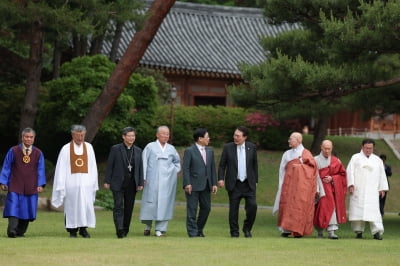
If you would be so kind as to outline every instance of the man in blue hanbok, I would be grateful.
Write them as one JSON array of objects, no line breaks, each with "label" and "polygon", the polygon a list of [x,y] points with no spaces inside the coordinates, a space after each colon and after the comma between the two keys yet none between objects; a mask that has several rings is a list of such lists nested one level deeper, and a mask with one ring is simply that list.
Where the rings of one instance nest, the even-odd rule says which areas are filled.
[{"label": "man in blue hanbok", "polygon": [[0,176],[0,188],[4,191],[8,191],[4,208],[3,217],[8,219],[7,235],[11,238],[20,237],[24,236],[30,222],[36,219],[38,199],[38,193],[42,192],[46,182],[44,157],[42,152],[37,147],[33,146],[35,135],[35,131],[30,128],[26,128],[21,133],[22,139],[22,143],[18,145],[11,147],[7,153],[5,158]]},{"label": "man in blue hanbok", "polygon": [[145,237],[151,234],[152,221],[155,221],[155,235],[159,237],[164,236],[167,230],[169,220],[172,219],[174,207],[177,181],[177,174],[181,168],[179,155],[174,147],[166,142],[169,140],[170,133],[168,127],[164,126],[160,126],[157,130],[157,140],[148,144],[143,151],[143,161],[144,185],[141,204],[140,219],[146,226],[144,232]]}]

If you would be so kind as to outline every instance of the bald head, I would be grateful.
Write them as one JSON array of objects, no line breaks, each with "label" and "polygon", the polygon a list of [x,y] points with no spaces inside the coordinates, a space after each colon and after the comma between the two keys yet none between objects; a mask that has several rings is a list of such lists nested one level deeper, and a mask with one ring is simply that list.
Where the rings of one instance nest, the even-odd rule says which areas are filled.
[{"label": "bald head", "polygon": [[303,139],[301,133],[297,132],[293,132],[290,136],[288,141],[289,145],[291,148],[295,148],[299,146],[302,142]]},{"label": "bald head", "polygon": [[321,151],[324,157],[329,158],[327,157],[331,156],[333,148],[333,143],[329,140],[324,140],[321,145]]}]

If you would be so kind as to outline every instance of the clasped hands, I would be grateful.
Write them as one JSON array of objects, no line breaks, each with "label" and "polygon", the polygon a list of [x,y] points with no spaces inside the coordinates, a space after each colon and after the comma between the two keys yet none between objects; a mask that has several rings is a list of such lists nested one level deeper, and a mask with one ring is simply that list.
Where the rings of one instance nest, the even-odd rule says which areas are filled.
[{"label": "clasped hands", "polygon": [[[186,193],[190,195],[192,191],[192,185],[186,185],[184,189]],[[216,194],[218,190],[217,186],[212,186],[212,193],[215,194]]]}]

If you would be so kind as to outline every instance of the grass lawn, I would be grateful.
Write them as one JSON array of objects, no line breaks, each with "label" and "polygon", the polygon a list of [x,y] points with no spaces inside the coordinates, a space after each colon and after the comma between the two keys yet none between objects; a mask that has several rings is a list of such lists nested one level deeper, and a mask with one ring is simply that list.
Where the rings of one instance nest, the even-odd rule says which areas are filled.
[{"label": "grass lawn", "polygon": [[363,240],[355,239],[348,224],[343,225],[338,232],[340,240],[318,239],[314,235],[298,239],[281,237],[276,229],[276,217],[272,216],[270,209],[259,209],[256,223],[253,229],[253,238],[249,239],[242,237],[235,239],[229,238],[228,209],[224,207],[213,207],[210,217],[205,229],[206,238],[187,238],[185,224],[185,206],[176,206],[174,219],[170,221],[169,228],[166,238],[143,237],[143,226],[138,220],[139,204],[135,209],[130,233],[127,238],[117,239],[114,231],[111,211],[97,211],[97,229],[88,229],[93,238],[89,239],[79,238],[71,239],[63,227],[63,214],[58,212],[51,212],[39,211],[37,220],[30,224],[26,237],[13,239],[7,238],[5,233],[8,219],[0,219],[1,232],[0,237],[1,265],[364,265],[369,264],[398,265],[400,260],[399,245],[400,239],[399,216],[391,214],[384,217],[385,232],[383,241],[374,240],[367,229]]}]

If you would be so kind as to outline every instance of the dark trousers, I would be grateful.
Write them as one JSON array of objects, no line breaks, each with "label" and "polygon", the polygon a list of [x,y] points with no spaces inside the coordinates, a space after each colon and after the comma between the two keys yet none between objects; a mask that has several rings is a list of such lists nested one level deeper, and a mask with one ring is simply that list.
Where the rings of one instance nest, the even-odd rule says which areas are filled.
[{"label": "dark trousers", "polygon": [[[86,228],[88,227],[79,227],[77,228],[66,228],[66,231],[72,234],[75,234],[79,231],[77,230],[81,231],[84,230],[82,231],[86,231]],[[64,225],[66,225],[66,217],[64,217]]]},{"label": "dark trousers", "polygon": [[381,216],[384,216],[384,210],[386,199],[387,193],[389,192],[386,192],[384,197],[379,196],[379,204]]},{"label": "dark trousers", "polygon": [[131,178],[125,179],[123,187],[120,191],[112,191],[114,201],[113,216],[115,227],[117,232],[122,230],[125,235],[129,232],[132,214],[134,207],[136,192],[136,186],[134,180]]},{"label": "dark trousers", "polygon": [[26,232],[29,224],[29,220],[21,219],[20,219],[16,217],[9,217],[8,220],[8,225],[7,232],[9,236],[12,231],[16,236],[23,236]]},{"label": "dark trousers", "polygon": [[256,196],[256,192],[251,190],[246,179],[243,183],[237,180],[236,184],[233,190],[228,192],[229,198],[229,216],[230,232],[232,236],[239,236],[239,230],[238,217],[240,202],[243,197],[245,200],[245,206],[246,218],[245,218],[242,230],[251,232],[256,217],[257,209]]},{"label": "dark trousers", "polygon": [[[185,193],[187,201],[187,217],[186,222],[187,232],[189,236],[197,236],[202,233],[205,225],[207,221],[211,208],[211,194],[207,185],[204,191],[192,191],[191,194]],[[199,211],[198,215],[196,214],[199,206]]]}]

